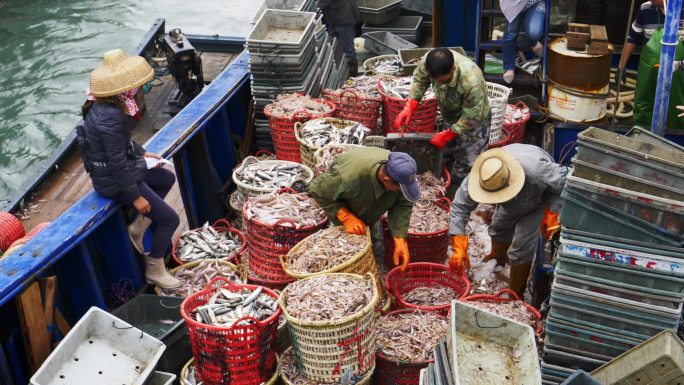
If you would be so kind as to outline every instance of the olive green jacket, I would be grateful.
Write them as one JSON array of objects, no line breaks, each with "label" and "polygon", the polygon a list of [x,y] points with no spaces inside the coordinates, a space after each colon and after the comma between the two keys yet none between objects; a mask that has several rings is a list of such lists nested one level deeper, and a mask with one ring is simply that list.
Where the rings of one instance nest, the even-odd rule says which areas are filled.
[{"label": "olive green jacket", "polygon": [[367,225],[372,226],[386,211],[388,214],[388,225],[393,237],[406,237],[408,230],[413,204],[405,198],[401,192],[391,192],[386,190],[378,180],[376,174],[380,166],[387,162],[389,151],[373,147],[368,147],[348,151],[343,154],[334,162],[329,171],[315,178],[309,185],[309,192],[335,224],[340,224],[336,216],[339,209],[346,208],[360,219]]},{"label": "olive green jacket", "polygon": [[438,100],[439,108],[445,121],[449,124],[454,132],[461,134],[476,127],[478,123],[487,118],[490,112],[490,107],[487,95],[487,86],[480,68],[470,59],[452,50],[454,58],[455,71],[449,82],[445,84],[438,84],[431,81],[426,66],[426,54],[421,60],[413,74],[413,81],[410,98],[420,101],[428,88],[431,84]]}]

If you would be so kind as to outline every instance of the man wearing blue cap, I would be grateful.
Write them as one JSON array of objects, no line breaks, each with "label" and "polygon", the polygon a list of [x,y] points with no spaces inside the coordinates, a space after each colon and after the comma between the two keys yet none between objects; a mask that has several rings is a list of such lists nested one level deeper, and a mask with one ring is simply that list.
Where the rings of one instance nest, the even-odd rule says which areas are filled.
[{"label": "man wearing blue cap", "polygon": [[395,243],[393,259],[395,266],[401,264],[403,270],[409,264],[410,256],[406,240],[413,203],[420,199],[420,190],[416,180],[417,167],[415,161],[408,154],[372,147],[365,147],[348,151],[339,156],[332,165],[328,172],[322,174],[313,180],[309,186],[309,192],[334,223],[343,225],[347,233],[360,235],[365,234],[366,226],[374,224],[384,213],[388,212],[388,226]]}]

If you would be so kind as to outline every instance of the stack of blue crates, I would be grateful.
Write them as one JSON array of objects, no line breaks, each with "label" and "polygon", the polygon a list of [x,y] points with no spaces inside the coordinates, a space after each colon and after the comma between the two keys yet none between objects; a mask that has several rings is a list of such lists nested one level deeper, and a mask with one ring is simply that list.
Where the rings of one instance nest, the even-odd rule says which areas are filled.
[{"label": "stack of blue crates", "polygon": [[560,384],[577,368],[589,372],[665,329],[676,330],[680,323],[684,301],[684,169],[684,150],[674,143],[636,131],[624,136],[596,128],[589,128],[578,135],[577,152],[562,195],[564,202],[560,217],[562,227],[553,280],[543,356],[542,371],[545,384]]}]

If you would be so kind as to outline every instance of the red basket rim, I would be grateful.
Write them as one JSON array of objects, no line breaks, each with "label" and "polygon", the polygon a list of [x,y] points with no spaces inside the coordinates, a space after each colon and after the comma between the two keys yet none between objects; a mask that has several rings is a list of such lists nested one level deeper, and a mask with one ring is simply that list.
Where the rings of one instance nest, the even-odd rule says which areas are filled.
[{"label": "red basket rim", "polygon": [[[386,355],[378,348],[376,351],[376,356],[385,361],[402,366],[417,366],[429,364],[434,362],[434,357],[429,359],[425,361],[405,361],[393,359]],[[448,318],[437,312],[431,311],[423,311],[420,309],[400,309],[391,311],[381,316],[381,318],[398,314],[412,313],[417,312],[425,313],[429,313],[441,318],[448,323]]]},{"label": "red basket rim", "polygon": [[[225,258],[218,258],[219,260],[231,262],[237,258],[243,253],[246,247],[247,243],[244,233],[230,225],[230,223],[224,219],[219,219],[213,223],[210,227],[217,231],[224,232],[229,232],[237,235],[241,243],[241,245],[232,256]],[[191,262],[182,261],[177,255],[177,249],[181,237],[179,236],[172,244],[171,256],[174,262],[180,265]],[[199,227],[188,231],[194,232],[203,228]],[[223,224],[226,226],[216,227],[217,224]]]},{"label": "red basket rim", "polygon": [[[450,304],[435,306],[420,306],[409,303],[403,300],[402,296],[398,295],[394,292],[393,287],[390,283],[394,281],[394,277],[402,273],[401,270],[401,266],[397,266],[388,273],[385,278],[385,287],[386,291],[393,295],[396,300],[401,303],[404,307],[412,309],[418,309],[424,311],[437,311],[449,308]],[[409,263],[407,271],[413,267],[418,268],[424,267],[440,269],[451,272],[455,276],[457,275],[449,270],[451,269],[445,265],[429,262],[417,262],[413,263]],[[471,286],[466,274],[465,272],[459,277],[465,284],[465,288],[464,293],[458,296],[457,299],[460,300],[469,295]]]},{"label": "red basket rim", "polygon": [[[378,79],[378,90],[382,97],[390,100],[396,102],[404,102],[408,99],[399,98],[386,94],[383,90],[381,86],[381,81],[386,80],[390,81],[395,79],[399,79],[401,77],[392,76],[388,76],[383,78]],[[428,98],[424,98],[418,103],[422,104],[428,102],[437,101],[436,94],[434,97]]]},{"label": "red basket rim", "polygon": [[336,110],[335,104],[330,101],[324,99],[316,98],[310,98],[315,102],[323,104],[327,104],[331,109],[330,111],[319,114],[311,114],[303,110],[299,110],[294,112],[291,117],[281,117],[272,115],[268,110],[269,106],[273,104],[273,102],[265,106],[263,110],[264,113],[269,120],[272,119],[290,122],[295,122],[298,114],[302,113],[306,113],[312,119],[332,115]]},{"label": "red basket rim", "polygon": [[382,101],[382,96],[378,96],[377,98],[363,96],[359,95],[358,91],[347,89],[339,89],[335,90],[327,89],[322,90],[322,95],[327,96],[335,97],[343,99],[345,94],[353,94],[356,99],[360,101],[372,102],[377,103]]},{"label": "red basket rim", "polygon": [[[461,299],[464,302],[511,302],[518,301],[522,302],[527,310],[534,315],[538,324],[535,330],[535,335],[539,335],[543,330],[543,326],[541,322],[542,316],[540,312],[535,307],[519,298],[516,293],[509,289],[504,289],[494,294],[476,294],[467,296]],[[503,298],[504,293],[512,296],[512,298]]]},{"label": "red basket rim", "polygon": [[[218,289],[218,288],[211,287],[212,283],[218,279],[214,278],[207,286],[207,288],[201,291],[195,293],[185,298],[181,304],[180,311],[182,316],[185,320],[189,327],[202,328],[212,331],[225,331],[232,330],[237,327],[246,327],[244,326],[238,326],[238,321],[229,327],[215,326],[198,322],[192,317],[190,317],[186,310],[186,306],[188,306],[189,301],[194,299],[202,295],[208,295]],[[246,288],[253,291],[260,287],[277,302],[279,299],[279,295],[274,291],[265,286],[249,284],[241,284],[228,282],[228,284],[221,286],[220,289],[225,289],[229,290],[234,289],[241,289]],[[253,317],[248,317],[255,319],[257,328],[262,328],[278,319],[282,311],[279,306],[273,314],[264,321],[260,321]]]}]

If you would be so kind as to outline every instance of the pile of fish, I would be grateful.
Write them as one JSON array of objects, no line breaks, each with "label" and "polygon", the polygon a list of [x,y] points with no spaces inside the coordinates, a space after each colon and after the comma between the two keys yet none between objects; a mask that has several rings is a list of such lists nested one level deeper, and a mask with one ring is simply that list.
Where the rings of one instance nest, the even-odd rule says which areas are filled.
[{"label": "pile of fish", "polygon": [[435,204],[434,201],[421,200],[413,204],[409,226],[409,232],[414,234],[419,233],[431,233],[443,230],[449,227],[450,215],[449,210],[445,210]]},{"label": "pile of fish", "polygon": [[181,384],[184,385],[202,385],[205,383],[202,381],[200,381],[199,377],[196,373],[195,367],[194,363],[190,365],[189,365],[187,369],[184,373],[184,376],[180,378]]},{"label": "pile of fish", "polygon": [[446,191],[444,188],[444,182],[442,179],[438,178],[432,174],[432,172],[428,171],[421,174],[417,176],[417,182],[420,188],[421,194],[421,200],[433,200],[437,197],[444,196],[446,195]]},{"label": "pile of fish", "polygon": [[537,325],[538,320],[535,314],[530,311],[522,301],[496,302],[468,301],[468,305],[474,306],[481,309],[491,312],[505,318],[508,318],[530,326],[534,329]]},{"label": "pile of fish", "polygon": [[329,104],[317,100],[305,95],[291,94],[281,94],[274,103],[267,105],[264,110],[273,117],[280,118],[292,119],[297,111],[314,116],[320,116],[331,112],[332,108]]},{"label": "pile of fish", "polygon": [[324,274],[295,282],[288,285],[284,292],[286,309],[290,316],[303,321],[332,321],[358,313],[372,301],[372,290],[371,283],[363,279],[346,275],[334,274]]},{"label": "pile of fish", "polygon": [[298,246],[296,250],[293,250],[288,253],[288,270],[298,273],[315,273],[327,270],[341,265],[350,260],[365,248],[367,244],[367,238],[363,235],[351,235],[346,233],[343,227],[335,227],[322,230],[304,239]]},{"label": "pile of fish", "polygon": [[316,165],[316,169],[317,175],[323,174],[328,171],[336,159],[343,153],[354,148],[349,146],[331,145],[327,145],[320,149],[318,149],[314,155],[317,161]]},{"label": "pile of fish", "polygon": [[295,354],[293,348],[290,347],[280,355],[280,375],[287,379],[287,383],[294,385],[333,385],[331,382],[330,384],[317,382],[309,379],[297,368]]},{"label": "pile of fish", "polygon": [[227,231],[217,231],[206,222],[200,229],[189,230],[182,233],[178,242],[176,253],[177,257],[183,262],[188,262],[210,258],[228,258],[233,256],[241,247],[241,241],[237,235]]},{"label": "pile of fish", "polygon": [[381,96],[378,90],[378,81],[380,78],[380,76],[374,75],[361,75],[363,76],[353,77],[348,79],[346,83],[342,86],[342,90],[346,90],[353,91],[359,96],[370,99],[377,99],[381,97]]},{"label": "pile of fish", "polygon": [[256,158],[251,158],[253,161],[247,160],[235,172],[237,179],[248,185],[260,188],[276,190],[283,187],[290,187],[297,182],[305,182],[310,175],[296,162],[278,161],[254,161]]},{"label": "pile of fish", "polygon": [[308,226],[315,226],[326,218],[325,212],[318,206],[313,198],[305,194],[283,194],[273,193],[249,198],[246,205],[245,211],[248,220],[255,219],[267,225],[273,225],[282,220],[286,220],[290,222],[280,222],[281,226],[290,227],[292,222],[297,229]]},{"label": "pile of fish", "polygon": [[313,147],[320,148],[328,144],[362,144],[364,139],[371,130],[360,123],[356,122],[341,128],[332,123],[328,123],[325,119],[314,119],[304,124],[301,128],[298,133],[301,139],[306,143]]},{"label": "pile of fish", "polygon": [[180,268],[172,274],[176,278],[182,282],[181,286],[175,288],[165,289],[160,288],[162,295],[181,297],[187,297],[199,291],[204,290],[211,280],[219,275],[228,278],[231,282],[242,283],[241,279],[235,271],[230,266],[215,259],[211,260],[201,260],[197,266]]},{"label": "pile of fish", "polygon": [[[410,95],[413,78],[411,77],[400,77],[398,78],[387,78],[380,80],[379,85],[381,91],[388,95],[401,99],[408,99]],[[430,86],[425,93],[423,97],[423,100],[434,98],[435,96],[434,92],[431,86]]]},{"label": "pile of fish", "polygon": [[446,337],[448,325],[445,319],[433,313],[425,313],[417,311],[412,313],[389,314],[380,318],[375,328],[376,342],[378,350],[388,357],[399,361],[418,362],[432,359],[432,353],[440,341]]},{"label": "pile of fish", "polygon": [[[206,304],[198,307],[193,310],[191,316],[198,322],[212,326],[229,327],[242,318],[246,316],[250,316],[260,321],[263,321],[272,316],[278,309],[278,301],[263,291],[263,287],[259,286],[255,291],[245,288],[236,293],[223,288],[217,289],[214,295],[210,298]],[[246,320],[242,320],[239,325],[248,325],[252,321]]]},{"label": "pile of fish", "polygon": [[402,299],[406,302],[418,306],[436,306],[447,305],[453,300],[458,298],[458,294],[451,288],[442,286],[421,286],[413,289],[407,293],[402,295]]},{"label": "pile of fish", "polygon": [[401,57],[397,55],[384,55],[386,56],[379,57],[374,60],[369,60],[364,63],[364,69],[375,74],[380,75],[396,75],[402,71]]},{"label": "pile of fish", "polygon": [[507,104],[505,109],[504,116],[504,123],[508,124],[520,122],[529,116],[530,110],[526,107],[522,108],[517,106],[518,105]]}]

